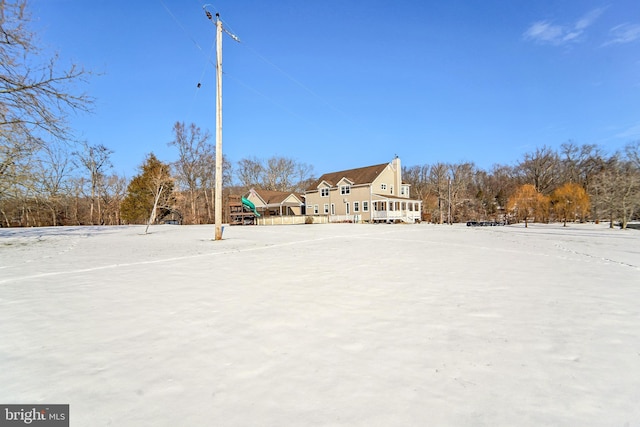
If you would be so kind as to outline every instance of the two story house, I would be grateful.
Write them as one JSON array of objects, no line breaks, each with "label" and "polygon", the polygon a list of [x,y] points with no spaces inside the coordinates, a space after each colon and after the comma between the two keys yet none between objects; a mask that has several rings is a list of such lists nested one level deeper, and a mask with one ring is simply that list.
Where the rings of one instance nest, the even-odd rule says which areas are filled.
[{"label": "two story house", "polygon": [[390,222],[401,221],[409,223],[419,222],[421,218],[422,201],[409,199],[410,186],[402,182],[401,175],[401,161],[397,156],[392,162],[377,165],[324,174],[305,192],[306,215],[323,215],[329,217],[329,222],[343,222],[347,221],[362,222]]}]

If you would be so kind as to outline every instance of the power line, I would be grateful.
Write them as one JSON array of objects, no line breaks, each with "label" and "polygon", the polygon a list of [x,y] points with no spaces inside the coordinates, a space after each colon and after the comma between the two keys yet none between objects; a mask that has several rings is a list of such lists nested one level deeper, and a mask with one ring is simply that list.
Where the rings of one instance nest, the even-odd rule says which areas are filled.
[{"label": "power line", "polygon": [[[212,14],[206,8],[210,8],[214,11],[223,24],[223,30],[235,41],[242,45],[254,55],[274,69],[290,81],[304,90],[311,95],[317,100],[353,123],[358,123],[352,117],[332,104],[307,86],[261,54],[255,49],[244,41],[242,42],[227,22],[219,17],[219,13],[213,4],[205,4],[201,6],[209,20],[216,25]],[[290,114],[311,124],[315,127],[320,127],[303,118],[288,108],[269,97],[225,71],[224,74],[232,78],[237,82],[259,95]],[[166,5],[163,0],[159,0],[162,5],[172,18],[185,34],[196,46],[199,50],[205,54],[204,50]],[[196,92],[194,98],[201,86],[201,82],[204,76],[207,65],[206,63],[197,85]],[[216,66],[211,59],[213,50],[213,46],[206,61],[215,68]],[[200,4],[199,0],[195,0]]]},{"label": "power line", "polygon": [[234,76],[232,75],[228,75],[226,76],[236,81],[239,84],[250,90],[259,96],[267,100],[284,111],[297,118],[303,121],[321,131],[325,129],[316,123],[313,122],[298,114],[292,110],[268,96]]},{"label": "power line", "polygon": [[196,46],[199,50],[204,52],[202,48],[198,43],[190,34],[184,27],[181,23],[164,2],[163,0],[159,0],[159,1],[167,12],[172,18],[178,26],[182,29],[185,34]]},{"label": "power line", "polygon": [[245,46],[257,56],[266,63],[275,69],[283,75],[288,79],[306,91],[310,94],[317,99],[321,101],[327,106],[331,108],[335,111],[348,118],[348,117],[345,113],[334,106],[319,95],[311,89],[289,74],[281,68],[266,58],[251,47],[245,43]]},{"label": "power line", "polygon": [[346,113],[339,109],[308,87],[261,54],[256,50],[245,42],[241,42],[236,33],[228,23],[220,18],[218,10],[211,4],[205,4],[201,7],[207,12],[207,16],[213,23],[213,18],[210,13],[205,9],[210,6],[216,13],[216,14],[223,24],[223,30],[236,41],[245,46],[248,50],[267,64],[276,70],[288,79],[300,87],[327,106],[349,120],[354,121],[353,118],[349,117]]}]

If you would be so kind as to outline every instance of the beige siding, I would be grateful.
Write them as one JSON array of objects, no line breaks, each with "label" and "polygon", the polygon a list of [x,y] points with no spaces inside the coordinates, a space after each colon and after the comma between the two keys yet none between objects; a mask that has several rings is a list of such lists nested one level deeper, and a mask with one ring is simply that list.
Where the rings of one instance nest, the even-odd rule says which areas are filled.
[{"label": "beige siding", "polygon": [[253,203],[256,207],[256,208],[263,207],[264,207],[264,203],[258,196],[253,193],[249,193],[249,194],[246,198]]},{"label": "beige siding", "polygon": [[[322,197],[320,192],[308,192],[306,195],[307,215],[313,215],[315,206],[318,206],[318,215],[325,215],[324,208],[324,204],[328,205],[329,215],[343,216],[348,214],[351,215],[359,215],[361,220],[369,221],[371,208],[370,185],[363,186],[354,186],[350,187],[350,194],[346,195],[341,194],[340,188],[334,188],[330,190],[328,197]],[[363,206],[366,202],[369,208],[368,212],[363,212]],[[358,202],[358,212],[355,211],[355,202]],[[349,211],[347,214],[347,202],[349,205]],[[334,211],[331,210],[332,203],[334,206]]]},{"label": "beige siding", "polygon": [[387,166],[384,170],[375,180],[373,184],[373,193],[383,195],[394,196],[398,196],[401,188],[397,188],[395,172],[391,167],[392,166]]},{"label": "beige siding", "polygon": [[[318,192],[313,191],[315,192],[307,192],[306,195],[306,204],[305,202],[306,208],[306,215],[313,215],[314,213],[313,206],[315,205],[319,205],[319,211],[321,208],[322,204],[319,190]],[[326,198],[321,198],[324,199]]]}]

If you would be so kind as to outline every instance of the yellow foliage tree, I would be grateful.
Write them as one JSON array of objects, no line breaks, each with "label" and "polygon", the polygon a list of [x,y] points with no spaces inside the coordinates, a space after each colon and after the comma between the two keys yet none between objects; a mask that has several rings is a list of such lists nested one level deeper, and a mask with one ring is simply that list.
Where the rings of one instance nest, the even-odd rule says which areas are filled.
[{"label": "yellow foliage tree", "polygon": [[566,226],[568,219],[582,218],[588,214],[590,206],[590,202],[589,197],[583,187],[575,183],[566,183],[554,191],[551,196],[551,203],[556,214],[563,219],[563,225]]},{"label": "yellow foliage tree", "polygon": [[532,184],[526,184],[517,188],[513,195],[508,199],[507,206],[507,210],[512,213],[518,221],[524,220],[525,224],[527,228],[529,220],[541,217],[548,211],[549,203],[549,198],[538,192]]}]

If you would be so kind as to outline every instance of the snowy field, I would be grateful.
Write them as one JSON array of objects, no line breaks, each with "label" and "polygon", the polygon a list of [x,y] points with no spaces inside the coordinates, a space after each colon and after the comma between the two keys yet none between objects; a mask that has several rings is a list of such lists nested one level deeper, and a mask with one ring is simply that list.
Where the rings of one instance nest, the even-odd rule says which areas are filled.
[{"label": "snowy field", "polygon": [[607,225],[543,225],[469,228],[464,226],[334,224],[261,227],[225,227],[224,241],[212,242],[213,226],[155,226],[144,236],[144,227],[112,227],[0,229],[0,403],[70,403],[71,426],[640,426],[640,230],[607,229]]}]

